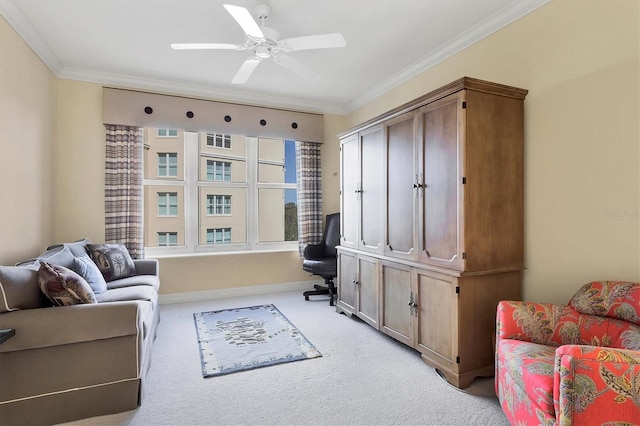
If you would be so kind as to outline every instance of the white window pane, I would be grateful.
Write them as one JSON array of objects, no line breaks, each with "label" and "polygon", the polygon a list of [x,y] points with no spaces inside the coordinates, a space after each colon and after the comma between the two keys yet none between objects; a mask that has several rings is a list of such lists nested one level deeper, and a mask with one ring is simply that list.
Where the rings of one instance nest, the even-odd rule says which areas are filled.
[{"label": "white window pane", "polygon": [[295,190],[283,189],[264,189],[259,189],[258,196],[258,232],[259,242],[274,242],[297,241],[297,204]]},{"label": "white window pane", "polygon": [[207,244],[211,244],[211,234],[207,232],[212,229],[232,228],[232,244],[242,244],[247,242],[247,192],[246,188],[236,187],[221,187],[215,186],[201,186],[199,189],[199,239],[198,244],[202,245]]},{"label": "white window pane", "polygon": [[285,183],[297,183],[296,154],[296,142],[288,139],[285,143]]},{"label": "white window pane", "polygon": [[207,244],[212,244],[216,245],[221,244],[231,244],[232,239],[231,238],[231,228],[217,228],[213,229],[207,229]]}]

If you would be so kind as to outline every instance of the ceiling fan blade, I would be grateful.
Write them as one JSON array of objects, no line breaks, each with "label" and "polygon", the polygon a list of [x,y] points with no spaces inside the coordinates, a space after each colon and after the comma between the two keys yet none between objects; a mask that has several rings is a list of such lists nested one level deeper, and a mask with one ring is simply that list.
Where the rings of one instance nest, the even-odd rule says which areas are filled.
[{"label": "ceiling fan blade", "polygon": [[246,60],[239,69],[231,82],[233,84],[242,84],[246,83],[253,72],[257,66],[261,62],[261,58],[253,57]]},{"label": "ceiling fan blade", "polygon": [[307,66],[297,60],[281,54],[274,58],[276,62],[281,65],[285,68],[300,76],[306,80],[312,82],[316,82],[321,79],[321,75],[314,70]]},{"label": "ceiling fan blade", "polygon": [[333,33],[327,34],[297,37],[285,39],[280,42],[284,47],[283,51],[292,51],[314,49],[328,48],[345,47],[346,45],[346,41],[341,33]]},{"label": "ceiling fan blade", "polygon": [[225,9],[227,10],[240,26],[247,35],[247,36],[258,39],[264,39],[265,37],[262,31],[254,19],[246,8],[238,6],[228,4],[224,4]]},{"label": "ceiling fan blade", "polygon": [[241,45],[225,43],[172,43],[170,48],[177,50],[199,50],[206,49],[229,50],[245,50],[245,47]]}]

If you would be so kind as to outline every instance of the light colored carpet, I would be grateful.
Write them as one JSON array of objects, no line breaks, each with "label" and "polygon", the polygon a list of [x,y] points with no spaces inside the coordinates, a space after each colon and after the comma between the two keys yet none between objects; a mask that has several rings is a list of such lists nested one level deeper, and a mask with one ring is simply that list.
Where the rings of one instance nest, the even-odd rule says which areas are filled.
[{"label": "light colored carpet", "polygon": [[[300,292],[286,292],[161,306],[161,318],[142,405],[136,410],[67,423],[71,425],[509,425],[496,398],[469,394],[451,386],[421,360],[418,352],[395,341],[357,319],[337,314],[324,297],[306,302]],[[263,304],[272,303],[296,326],[324,356],[318,358],[204,379],[202,375],[195,329],[193,325],[193,313],[197,312]],[[472,383],[480,394],[490,389],[492,381],[485,379]]]}]

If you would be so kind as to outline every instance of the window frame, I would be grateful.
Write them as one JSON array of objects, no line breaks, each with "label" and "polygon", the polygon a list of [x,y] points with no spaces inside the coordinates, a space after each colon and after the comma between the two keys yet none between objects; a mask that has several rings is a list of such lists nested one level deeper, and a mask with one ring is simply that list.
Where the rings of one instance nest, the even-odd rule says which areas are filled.
[{"label": "window frame", "polygon": [[[177,138],[178,134],[178,130],[176,129],[160,128],[156,128],[156,137],[159,138]],[[160,131],[164,131],[165,133],[163,136]],[[175,132],[175,135],[174,135],[170,133]]]},{"label": "window frame", "polygon": [[[157,172],[156,176],[159,178],[178,178],[178,154],[175,152],[158,152],[157,155]],[[171,162],[168,160],[175,157],[175,174],[170,174],[172,166]],[[161,174],[161,170],[164,168],[166,174]],[[164,163],[161,162],[161,158],[164,158]]]},{"label": "window frame", "polygon": [[[207,236],[207,241],[206,245],[208,246],[215,245],[213,246],[227,245],[231,244],[232,239],[231,235],[232,235],[232,227],[225,227],[223,228],[207,228],[206,232]],[[220,237],[221,242],[217,242],[216,236],[220,233],[221,239]],[[211,230],[212,235],[211,242],[209,242],[209,234]],[[226,237],[227,233],[229,243],[225,242],[227,238]]]},{"label": "window frame", "polygon": [[[198,181],[200,167],[199,132],[184,131],[184,147],[183,162],[184,180],[145,180],[143,186],[178,185],[184,188],[184,199],[182,203],[184,211],[184,245],[156,247],[145,247],[145,253],[149,256],[191,255],[209,253],[229,253],[265,251],[265,252],[282,251],[298,251],[298,241],[260,242],[258,224],[259,220],[258,199],[260,189],[297,189],[297,183],[258,183],[258,170],[259,166],[258,155],[258,137],[246,137],[246,182],[220,181]],[[199,204],[201,187],[238,188],[245,188],[245,201],[247,208],[245,212],[245,233],[247,237],[245,242],[226,244],[199,244],[200,230],[200,224],[199,213],[202,208]],[[206,206],[202,210],[206,216]]]},{"label": "window frame", "polygon": [[[224,194],[207,194],[207,204],[206,206],[207,216],[232,216],[232,196]],[[222,210],[222,213],[217,213],[218,207]],[[210,199],[213,201],[210,204]],[[228,212],[225,211],[228,209]]]},{"label": "window frame", "polygon": [[[156,203],[157,209],[157,217],[178,217],[179,207],[179,197],[177,192],[169,191],[164,192],[157,192],[156,196],[157,204]],[[171,196],[175,196],[176,202],[175,201],[176,214],[170,214],[170,210],[172,206],[170,198]],[[167,214],[161,214],[160,210],[163,206],[167,210]],[[161,197],[165,196],[165,204],[161,204]]]},{"label": "window frame", "polygon": [[[207,171],[206,169],[207,182],[232,182],[232,161],[224,161],[211,159],[207,159],[206,162]],[[217,172],[217,165],[220,165],[222,179],[215,179]],[[209,170],[210,162],[213,169],[211,175],[213,179],[209,179]],[[228,165],[228,170],[226,169]]]},{"label": "window frame", "polygon": [[[211,133],[207,132],[206,135],[207,140],[206,141],[206,145],[209,147],[231,150],[232,149],[231,144],[232,139],[230,134],[216,133]],[[213,143],[209,145],[209,137],[212,137]],[[217,145],[218,141],[220,141],[220,145]],[[228,143],[229,146],[224,146]]]},{"label": "window frame", "polygon": [[[177,232],[156,232],[156,237],[158,241],[158,247],[172,247],[177,246]],[[165,237],[168,243],[163,245],[160,244],[160,239],[161,235]],[[170,237],[175,237],[175,244],[171,244]]]}]

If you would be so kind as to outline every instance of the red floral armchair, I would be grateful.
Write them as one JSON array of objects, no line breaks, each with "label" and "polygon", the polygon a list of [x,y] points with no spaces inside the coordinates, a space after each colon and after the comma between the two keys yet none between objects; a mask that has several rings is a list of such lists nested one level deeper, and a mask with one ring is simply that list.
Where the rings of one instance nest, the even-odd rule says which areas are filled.
[{"label": "red floral armchair", "polygon": [[516,301],[500,301],[497,312],[496,369],[496,391],[503,410],[512,425],[640,425],[640,283],[612,281],[586,283],[572,298],[568,305],[545,304]]}]

